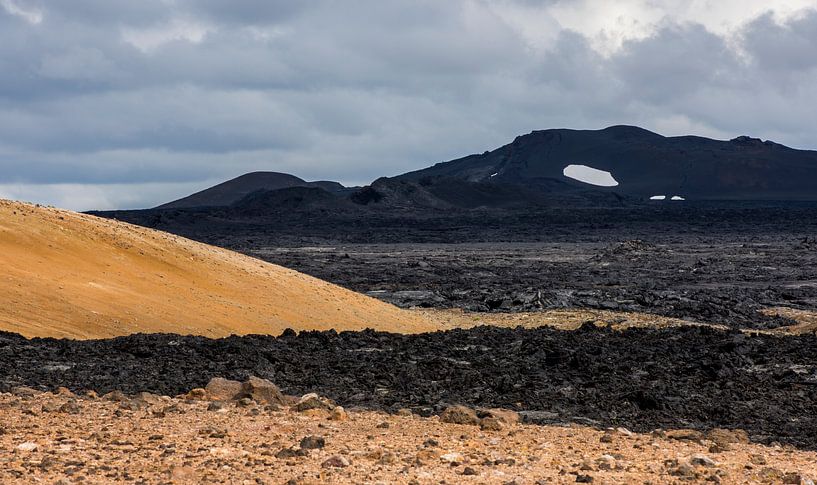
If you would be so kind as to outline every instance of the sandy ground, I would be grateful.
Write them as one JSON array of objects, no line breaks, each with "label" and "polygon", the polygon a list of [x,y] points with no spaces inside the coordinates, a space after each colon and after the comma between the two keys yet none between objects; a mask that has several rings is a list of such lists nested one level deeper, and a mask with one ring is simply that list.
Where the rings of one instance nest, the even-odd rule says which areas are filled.
[{"label": "sandy ground", "polygon": [[299,329],[362,329],[367,327],[396,332],[413,332],[433,329],[419,314],[406,312],[379,301],[299,273],[252,258],[157,231],[68,211],[0,200],[0,329],[32,337],[102,338],[141,332],[167,332],[215,337],[251,333],[280,334],[287,326]]},{"label": "sandy ground", "polygon": [[[526,328],[533,328],[547,326],[565,330],[575,330],[587,322],[600,326],[609,326],[614,329],[621,330],[628,328],[643,327],[663,328],[682,326],[704,326],[728,331],[728,326],[666,317],[646,313],[583,309],[548,310],[539,312],[498,313],[479,313],[467,312],[460,309],[415,309],[423,318],[432,322],[437,329],[444,330],[459,328],[471,328],[483,325],[513,328],[519,326]],[[793,335],[817,332],[817,314],[809,311],[778,307],[763,310],[766,314],[783,316],[795,320],[797,324],[770,330],[760,330],[748,329],[743,331],[750,333],[777,335]]]},{"label": "sandy ground", "polygon": [[[148,396],[140,410],[131,404],[45,393],[30,398],[0,393],[0,483],[8,483],[226,483],[513,483],[522,484],[591,482],[605,484],[636,483],[809,483],[817,474],[817,452],[724,441],[710,434],[703,438],[676,431],[635,434],[623,429],[603,430],[573,425],[547,427],[513,424],[491,431],[476,426],[442,423],[438,417],[397,416],[365,411],[349,411],[346,420],[330,420],[328,411],[318,410],[297,413],[285,407],[275,411],[252,402],[243,406],[228,402],[220,411],[208,410],[208,402]],[[298,452],[303,437],[321,436],[326,446]],[[72,402],[73,410],[59,409]]]}]

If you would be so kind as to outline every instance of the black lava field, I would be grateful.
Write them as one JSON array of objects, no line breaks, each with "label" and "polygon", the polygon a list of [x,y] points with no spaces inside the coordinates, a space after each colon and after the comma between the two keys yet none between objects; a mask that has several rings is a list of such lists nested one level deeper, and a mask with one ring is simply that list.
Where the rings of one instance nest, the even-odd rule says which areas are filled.
[{"label": "black lava field", "polygon": [[370,332],[286,332],[281,337],[253,336],[212,339],[171,335],[138,335],[98,341],[39,339],[28,340],[14,334],[0,334],[0,392],[21,385],[52,390],[62,385],[77,391],[92,389],[102,393],[116,389],[126,392],[148,391],[174,396],[205,384],[213,376],[241,379],[253,374],[270,379],[291,395],[317,391],[350,408],[361,407],[391,411],[406,407],[424,415],[437,412],[448,403],[511,408],[521,411],[526,421],[536,423],[574,422],[599,426],[624,426],[638,432],[659,428],[743,428],[758,442],[780,442],[811,449],[817,449],[817,335],[777,337],[695,327],[616,331],[587,324],[575,332],[544,328],[529,330],[484,327],[410,336]]}]

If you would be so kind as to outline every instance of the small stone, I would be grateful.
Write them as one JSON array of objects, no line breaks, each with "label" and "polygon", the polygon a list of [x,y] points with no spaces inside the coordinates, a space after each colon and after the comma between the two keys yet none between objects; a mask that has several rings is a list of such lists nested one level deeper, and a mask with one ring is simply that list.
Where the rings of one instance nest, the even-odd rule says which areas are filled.
[{"label": "small stone", "polygon": [[716,462],[710,458],[704,455],[695,455],[690,459],[690,463],[694,466],[713,467],[717,466]]},{"label": "small stone", "polygon": [[227,410],[227,406],[225,402],[221,401],[213,401],[208,404],[207,410],[213,412],[226,412]]},{"label": "small stone", "polygon": [[37,450],[39,446],[35,443],[31,442],[25,442],[16,446],[16,449],[20,451],[28,452],[32,452]]},{"label": "small stone", "polygon": [[485,431],[499,431],[503,430],[506,426],[502,421],[496,418],[492,417],[487,417],[481,419],[479,424],[481,429]]},{"label": "small stone", "polygon": [[61,403],[60,403],[56,401],[47,401],[42,403],[41,408],[43,412],[57,412],[61,406]]},{"label": "small stone", "polygon": [[671,430],[664,433],[665,438],[673,440],[686,441],[699,442],[704,439],[704,435],[700,431],[688,429],[680,429],[678,430]]},{"label": "small stone", "polygon": [[17,386],[10,390],[11,394],[17,397],[26,398],[31,398],[35,397],[38,392],[36,390],[26,386]]},{"label": "small stone", "polygon": [[314,393],[310,393],[303,396],[296,404],[291,407],[291,410],[297,412],[302,412],[314,409],[318,409],[331,411],[334,407],[329,400],[321,397]]},{"label": "small stone", "polygon": [[241,407],[247,407],[252,406],[255,402],[254,400],[248,397],[243,397],[245,398],[242,398],[237,401],[237,405]]},{"label": "small stone", "polygon": [[634,433],[626,428],[622,427],[618,427],[614,429],[618,434],[629,437],[633,437]]},{"label": "small stone", "polygon": [[614,438],[612,433],[608,431],[607,431],[600,437],[599,441],[602,443],[612,443],[614,442]]},{"label": "small stone", "polygon": [[375,426],[379,429],[388,429],[390,426],[391,425],[387,422],[382,422]]},{"label": "small stone", "polygon": [[331,410],[330,414],[329,419],[333,421],[344,421],[348,420],[348,414],[342,406],[336,406]]},{"label": "small stone", "polygon": [[395,413],[399,416],[404,417],[411,417],[413,414],[411,410],[406,408],[401,408]]},{"label": "small stone", "polygon": [[741,429],[729,429],[715,428],[706,433],[706,439],[720,445],[727,444],[725,445],[738,443],[747,444],[750,442],[749,437],[747,432]]},{"label": "small stone", "polygon": [[470,467],[465,467],[462,472],[462,475],[469,476],[474,476],[478,474],[476,470],[474,468]]},{"label": "small stone", "polygon": [[275,455],[276,458],[281,459],[287,459],[304,456],[308,456],[309,451],[305,449],[296,449],[289,447],[291,448],[284,448],[278,451]]},{"label": "small stone", "polygon": [[782,484],[793,485],[802,485],[807,481],[804,477],[798,473],[786,473],[782,479]]},{"label": "small stone", "polygon": [[81,413],[81,409],[77,401],[72,399],[60,406],[59,411],[62,413],[76,415]]},{"label": "small stone", "polygon": [[520,422],[520,415],[514,411],[496,408],[479,408],[477,412],[478,417],[482,419],[489,418],[494,419],[507,426],[516,424]]},{"label": "small stone", "polygon": [[430,449],[423,449],[418,452],[415,456],[414,462],[418,465],[422,466],[434,463],[438,461],[440,454],[438,451]]},{"label": "small stone", "polygon": [[757,465],[766,465],[767,461],[765,456],[760,454],[753,454],[751,455],[750,456],[750,460],[752,464]]},{"label": "small stone", "polygon": [[324,468],[330,468],[334,467],[338,468],[342,468],[350,466],[350,461],[346,457],[339,455],[333,455],[323,462],[321,465]]},{"label": "small stone", "polygon": [[480,421],[476,413],[473,409],[460,405],[456,405],[454,406],[450,406],[444,410],[440,416],[440,420],[445,423],[459,424],[464,425],[478,425]]},{"label": "small stone", "polygon": [[596,464],[599,470],[603,470],[608,471],[615,469],[616,465],[616,460],[614,456],[608,455],[603,455],[596,460]]},{"label": "small stone", "polygon": [[376,463],[383,465],[394,464],[397,460],[397,456],[394,452],[390,451],[384,451]]},{"label": "small stone", "polygon": [[69,389],[65,387],[58,387],[57,391],[55,393],[56,395],[64,397],[75,397],[75,394]]},{"label": "small stone", "polygon": [[594,481],[593,477],[589,475],[579,474],[576,477],[576,483],[591,483]]},{"label": "small stone", "polygon": [[232,380],[225,379],[220,377],[215,377],[210,380],[206,386],[205,389],[208,399],[218,401],[232,401],[239,397],[242,391],[242,383]]},{"label": "small stone", "polygon": [[184,400],[196,401],[200,401],[207,400],[207,391],[203,388],[194,388],[184,395]]},{"label": "small stone", "polygon": [[300,442],[300,449],[320,449],[324,448],[325,444],[325,438],[321,436],[314,435],[310,435],[303,438]]},{"label": "small stone", "polygon": [[125,401],[129,399],[125,394],[118,390],[114,390],[103,395],[102,399],[109,401],[116,402],[121,402]]},{"label": "small stone", "polygon": [[461,463],[463,460],[463,455],[459,453],[453,452],[452,453],[448,453],[440,456],[440,460],[445,463]]},{"label": "small stone", "polygon": [[732,449],[731,445],[727,443],[714,443],[709,447],[708,451],[713,454],[722,453],[728,451]]},{"label": "small stone", "polygon": [[670,474],[674,476],[685,477],[694,477],[698,475],[695,469],[691,464],[687,463],[681,463],[677,465],[677,466],[670,470]]},{"label": "small stone", "polygon": [[248,397],[261,404],[271,404],[284,405],[284,398],[278,387],[268,380],[252,376],[242,384],[241,393],[243,397]]}]

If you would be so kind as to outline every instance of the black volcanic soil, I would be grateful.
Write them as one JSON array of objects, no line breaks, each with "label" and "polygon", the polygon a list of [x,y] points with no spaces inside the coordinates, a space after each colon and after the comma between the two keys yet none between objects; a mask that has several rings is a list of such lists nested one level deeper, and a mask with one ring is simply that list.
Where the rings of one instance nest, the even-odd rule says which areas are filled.
[{"label": "black volcanic soil", "polygon": [[271,379],[291,395],[316,391],[348,407],[356,406],[393,411],[407,406],[424,415],[437,412],[448,403],[519,409],[528,422],[574,422],[602,426],[624,426],[641,432],[657,428],[744,428],[756,442],[777,441],[811,449],[817,448],[817,336],[750,336],[740,332],[697,327],[616,331],[587,324],[575,332],[543,328],[528,330],[485,327],[417,335],[400,335],[370,332],[307,332],[277,337],[248,336],[214,340],[173,335],[139,335],[99,341],[30,340],[11,334],[0,334],[0,392],[20,384],[50,390],[63,385],[75,391],[93,389],[101,393],[117,389],[127,392],[148,391],[172,395],[205,385],[213,375],[241,379],[253,374]]},{"label": "black volcanic soil", "polygon": [[401,306],[458,307],[476,311],[519,311],[572,307],[639,311],[742,328],[772,328],[793,322],[777,317],[767,317],[756,311],[765,306],[786,306],[813,311],[817,306],[817,203],[700,202],[676,204],[670,202],[632,207],[560,208],[529,210],[390,210],[297,208],[244,211],[235,208],[180,211],[127,211],[101,214],[244,252],[392,302]]},{"label": "black volcanic soil", "polygon": [[785,306],[812,310],[817,304],[817,246],[797,237],[757,238],[753,241],[737,242],[724,237],[704,242],[680,234],[675,240],[656,243],[637,241],[589,243],[486,243],[482,244],[348,245],[296,248],[270,248],[247,251],[254,256],[319,277],[404,307],[462,308],[471,311],[533,311],[542,309],[583,308],[645,312],[709,323],[725,324],[737,328],[771,328],[792,323],[787,320],[757,313],[763,307]]}]

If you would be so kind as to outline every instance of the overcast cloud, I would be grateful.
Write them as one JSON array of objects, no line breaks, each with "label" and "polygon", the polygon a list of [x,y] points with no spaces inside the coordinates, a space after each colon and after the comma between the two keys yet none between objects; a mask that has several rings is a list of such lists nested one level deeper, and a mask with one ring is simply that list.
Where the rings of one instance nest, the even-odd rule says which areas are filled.
[{"label": "overcast cloud", "polygon": [[746,134],[802,148],[817,149],[817,0],[620,0],[299,0],[0,0],[0,197],[17,198],[83,210],[153,206],[251,170],[287,171],[307,179],[331,179],[354,185],[497,147],[530,130],[558,127],[597,129],[614,124],[636,124],[669,136],[692,133],[724,139]]}]

